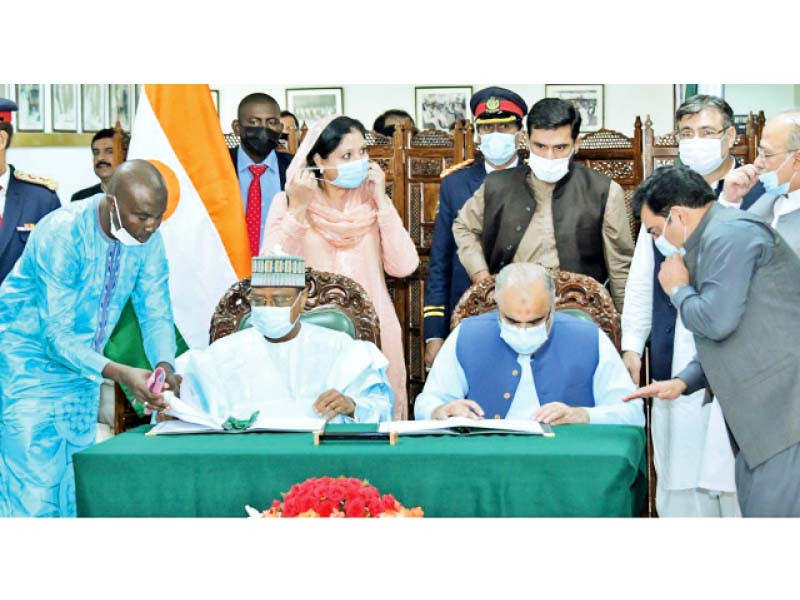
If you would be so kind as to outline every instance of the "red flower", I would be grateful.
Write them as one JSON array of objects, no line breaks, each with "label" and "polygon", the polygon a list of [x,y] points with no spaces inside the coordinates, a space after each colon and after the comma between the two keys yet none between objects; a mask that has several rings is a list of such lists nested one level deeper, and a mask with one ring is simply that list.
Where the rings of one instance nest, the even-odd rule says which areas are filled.
[{"label": "red flower", "polygon": [[345,513],[348,518],[360,518],[366,516],[366,505],[362,498],[357,497],[348,499],[345,503]]}]

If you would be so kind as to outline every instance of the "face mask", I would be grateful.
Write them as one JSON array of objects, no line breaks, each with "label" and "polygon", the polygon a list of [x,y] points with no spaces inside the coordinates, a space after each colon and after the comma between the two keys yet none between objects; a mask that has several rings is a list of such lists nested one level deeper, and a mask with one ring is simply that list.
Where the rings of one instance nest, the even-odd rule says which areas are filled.
[{"label": "face mask", "polygon": [[[117,228],[112,215],[109,215],[111,234],[124,245],[129,246],[138,246],[144,244],[141,242],[135,238],[123,227]],[[121,217],[118,209],[117,200],[114,196],[111,196],[114,202],[115,213],[120,224],[122,224]]]},{"label": "face mask", "polygon": [[241,141],[243,147],[255,155],[266,157],[270,152],[278,146],[280,138],[280,134],[269,128],[253,126],[244,126],[240,128],[242,132]]},{"label": "face mask", "polygon": [[[681,256],[685,256],[686,252],[683,247],[679,248],[675,246],[668,240],[666,238],[662,229],[662,233],[655,241],[655,245],[661,254],[666,258],[678,252]],[[671,217],[671,212],[665,221],[664,229],[665,229]],[[686,240],[686,230],[684,226],[684,245]]]},{"label": "face mask", "polygon": [[792,180],[794,176],[788,181],[782,184],[779,184],[778,172],[792,156],[790,153],[780,166],[775,170],[762,173],[759,175],[759,179],[763,185],[766,193],[773,195],[780,195],[787,194]]},{"label": "face mask", "polygon": [[554,183],[560,180],[568,173],[570,160],[572,156],[572,152],[568,157],[556,159],[548,159],[540,157],[531,152],[529,159],[529,165],[535,176],[541,181],[550,183]]},{"label": "face mask", "polygon": [[334,186],[347,189],[353,189],[357,188],[363,183],[367,176],[368,172],[368,159],[366,158],[357,161],[352,161],[339,164],[334,167],[338,170],[338,175],[334,180],[330,182]]},{"label": "face mask", "polygon": [[494,165],[500,165],[510,161],[516,152],[515,134],[494,132],[480,136],[480,148],[481,152],[488,161]]},{"label": "face mask", "polygon": [[707,139],[695,138],[679,141],[679,151],[680,161],[685,165],[701,175],[706,175],[717,169],[722,163],[724,159],[721,155],[722,151],[722,140],[726,138],[724,135],[722,139]]},{"label": "face mask", "polygon": [[532,354],[547,340],[548,334],[546,326],[546,321],[536,326],[523,329],[509,324],[501,319],[500,322],[501,337],[513,350],[519,354]]},{"label": "face mask", "polygon": [[289,333],[295,326],[296,320],[291,321],[291,311],[294,305],[294,301],[290,307],[255,306],[251,308],[251,322],[254,328],[260,333],[266,337],[272,339],[278,339],[283,337]]}]

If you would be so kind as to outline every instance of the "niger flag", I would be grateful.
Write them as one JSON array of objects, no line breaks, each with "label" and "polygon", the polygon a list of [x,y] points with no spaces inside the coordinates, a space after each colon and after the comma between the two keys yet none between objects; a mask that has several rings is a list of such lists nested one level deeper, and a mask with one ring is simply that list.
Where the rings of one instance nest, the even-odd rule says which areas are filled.
[{"label": "niger flag", "polygon": [[[168,207],[160,229],[169,265],[169,285],[180,353],[188,348],[207,347],[210,321],[217,303],[230,286],[241,278],[250,276],[251,262],[245,221],[238,182],[207,85],[145,85],[138,105],[127,159],[145,159],[154,164],[163,175],[169,189]],[[138,323],[129,302],[104,351],[107,357],[122,363],[143,368],[150,367],[144,353]]]}]

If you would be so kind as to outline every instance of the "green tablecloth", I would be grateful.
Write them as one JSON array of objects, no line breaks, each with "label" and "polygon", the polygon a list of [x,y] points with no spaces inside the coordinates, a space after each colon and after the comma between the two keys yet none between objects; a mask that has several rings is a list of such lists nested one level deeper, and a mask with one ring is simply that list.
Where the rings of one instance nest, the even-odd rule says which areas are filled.
[{"label": "green tablecloth", "polygon": [[[427,517],[540,517],[547,516],[618,517],[639,515],[646,490],[644,430],[632,426],[576,425],[555,427],[555,438],[532,436],[402,437],[395,447],[379,441],[334,441],[314,447],[312,434],[226,434],[145,437],[150,426],[142,426],[74,455],[78,517],[243,517],[246,503],[263,510],[295,483],[317,476],[349,476],[367,479],[383,493],[391,493],[406,506],[422,506]],[[336,429],[360,426],[339,425]]]}]

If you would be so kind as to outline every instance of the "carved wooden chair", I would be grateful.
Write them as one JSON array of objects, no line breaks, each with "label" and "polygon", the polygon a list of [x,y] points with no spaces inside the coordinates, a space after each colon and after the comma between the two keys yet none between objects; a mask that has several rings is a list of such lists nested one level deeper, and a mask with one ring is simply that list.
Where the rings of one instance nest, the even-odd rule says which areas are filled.
[{"label": "carved wooden chair", "polygon": [[644,179],[643,158],[643,137],[641,120],[638,115],[635,120],[633,137],[628,137],[617,131],[604,129],[584,135],[581,140],[581,144],[575,158],[577,162],[604,174],[615,181],[623,188],[629,224],[634,242],[637,240],[641,222],[634,217],[632,206],[632,198],[638,186]]},{"label": "carved wooden chair", "polygon": [[[556,293],[555,311],[580,311],[594,321],[609,337],[619,352],[621,341],[621,332],[620,317],[615,308],[611,296],[601,284],[589,276],[565,271],[553,270]],[[453,312],[450,325],[452,331],[464,318],[478,315],[496,309],[495,293],[495,275],[488,278],[471,286],[463,294]]]},{"label": "carved wooden chair", "polygon": [[[380,348],[379,319],[366,291],[358,283],[343,275],[317,271],[308,268],[306,272],[306,282],[308,297],[301,320],[347,332],[357,339],[373,342]],[[232,285],[218,304],[211,321],[210,338],[211,343],[240,329],[251,311],[247,296],[250,290],[250,279],[246,278]],[[150,417],[140,417],[130,404],[118,383],[114,385],[114,433],[119,434],[131,428],[150,422]],[[344,314],[345,322],[341,319]]]},{"label": "carved wooden chair", "polygon": [[[649,115],[647,115],[644,130],[643,154],[644,172],[645,177],[649,176],[656,169],[663,166],[674,164],[678,156],[678,141],[674,132],[667,133],[663,135],[655,135]],[[741,162],[745,164],[752,164],[756,158],[758,143],[765,120],[764,111],[759,111],[757,118],[751,111],[749,115],[744,134],[737,135],[731,154]]]}]

